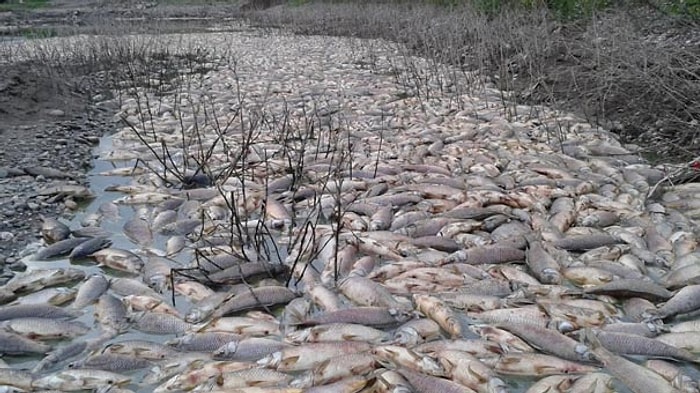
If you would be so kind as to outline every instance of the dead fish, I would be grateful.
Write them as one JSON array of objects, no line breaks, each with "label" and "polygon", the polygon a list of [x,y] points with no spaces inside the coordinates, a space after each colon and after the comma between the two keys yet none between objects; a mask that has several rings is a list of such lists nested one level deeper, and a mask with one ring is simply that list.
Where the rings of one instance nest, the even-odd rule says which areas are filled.
[{"label": "dead fish", "polygon": [[261,368],[251,368],[238,371],[225,372],[216,378],[216,381],[212,383],[212,387],[220,387],[227,390],[237,388],[246,388],[251,387],[255,388],[274,387],[287,385],[293,377],[289,375],[278,371]]},{"label": "dead fish", "polygon": [[602,233],[596,233],[598,234],[569,236],[559,239],[553,241],[552,244],[555,247],[571,251],[583,251],[593,249],[599,247],[618,243],[618,240],[614,237],[608,234]]},{"label": "dead fish", "polygon": [[361,342],[329,342],[327,343],[312,343],[301,346],[288,347],[280,351],[268,355],[256,362],[260,366],[273,368],[283,372],[310,370],[316,367],[331,358],[345,354],[349,354],[366,351],[370,349],[370,344]]},{"label": "dead fish", "polygon": [[551,375],[540,379],[528,388],[528,390],[524,393],[563,393],[568,392],[568,390],[573,384],[578,377],[562,375]]},{"label": "dead fish", "polygon": [[700,362],[698,358],[689,352],[671,345],[666,344],[661,340],[633,335],[624,333],[591,330],[603,347],[612,352],[618,354],[641,355],[652,357],[659,357],[670,358],[692,362]]},{"label": "dead fish", "polygon": [[331,291],[323,285],[313,285],[308,289],[308,293],[312,300],[315,305],[323,311],[333,312],[342,309],[340,298],[335,293]]},{"label": "dead fish", "polygon": [[33,373],[39,373],[59,363],[82,354],[85,351],[93,344],[88,341],[84,340],[78,340],[60,347],[50,352],[40,361],[36,364],[32,370]]},{"label": "dead fish", "polygon": [[[32,390],[32,382],[35,377],[31,372],[24,370],[9,368],[0,368],[0,385],[4,385],[0,391],[9,392],[23,392]],[[9,385],[18,389],[8,390]]]},{"label": "dead fish", "polygon": [[544,328],[548,326],[549,320],[546,314],[536,307],[522,307],[518,308],[505,308],[480,312],[474,312],[466,314],[471,318],[480,322],[502,326],[511,324],[526,325],[531,325]]},{"label": "dead fish", "polygon": [[377,360],[381,364],[387,366],[402,367],[422,373],[435,376],[445,376],[445,370],[436,361],[429,357],[421,355],[412,350],[396,345],[381,345],[371,348],[370,352]]},{"label": "dead fish", "polygon": [[355,276],[357,277],[348,277],[341,281],[339,285],[340,292],[351,300],[356,304],[360,306],[379,307],[385,307],[399,309],[404,308],[404,304],[400,303],[386,288],[368,278]]},{"label": "dead fish", "polygon": [[12,279],[5,284],[4,288],[16,294],[37,291],[49,287],[66,284],[81,280],[85,277],[84,271],[76,268],[57,268],[55,269],[39,269],[24,273],[15,275]]},{"label": "dead fish", "polygon": [[55,219],[44,217],[41,229],[41,234],[43,238],[47,244],[52,244],[66,239],[70,236],[71,232],[70,228],[66,225]]},{"label": "dead fish", "polygon": [[144,262],[138,255],[126,250],[115,248],[104,248],[90,255],[93,258],[99,263],[116,270],[136,274],[143,269]]},{"label": "dead fish", "polygon": [[656,317],[662,319],[666,319],[680,314],[692,312],[700,308],[700,285],[691,285],[682,288],[662,306],[651,312]]},{"label": "dead fish", "polygon": [[594,372],[598,370],[596,367],[562,359],[556,356],[534,353],[507,353],[494,358],[488,358],[481,360],[487,365],[492,367],[498,373],[504,375],[539,376],[565,374],[584,374]]},{"label": "dead fish", "polygon": [[[674,346],[675,347],[692,353],[696,355],[700,353],[700,332],[696,331],[690,332],[668,333],[658,336],[656,339],[663,343]],[[697,357],[696,356],[694,362],[698,362]]]},{"label": "dead fish", "polygon": [[273,335],[279,335],[280,329],[280,325],[278,321],[274,320],[261,319],[248,317],[221,317],[219,318],[213,318],[203,324],[193,326],[193,330],[200,332],[220,332],[231,333],[246,336],[256,336],[263,337]]},{"label": "dead fish", "polygon": [[267,338],[255,337],[247,337],[236,340],[233,340],[226,343],[212,351],[212,357],[216,360],[256,361],[265,356],[283,349],[289,345],[280,341]]},{"label": "dead fish", "polygon": [[315,342],[340,341],[361,341],[373,343],[385,341],[389,338],[389,333],[370,327],[358,324],[346,324],[335,323],[331,324],[321,325],[288,333],[286,339],[292,343]]},{"label": "dead fish", "polygon": [[378,210],[370,217],[369,230],[374,231],[379,230],[383,230],[388,229],[392,222],[392,206],[384,206]]},{"label": "dead fish", "polygon": [[128,328],[127,313],[126,309],[122,301],[108,293],[104,293],[99,298],[95,310],[96,319],[108,333],[116,334],[125,330]]},{"label": "dead fish", "polygon": [[78,200],[83,200],[95,198],[95,196],[89,188],[80,185],[66,184],[62,184],[51,186],[38,190],[36,194],[43,196],[52,196],[51,200],[56,201],[67,197]]},{"label": "dead fish", "polygon": [[167,380],[152,391],[155,393],[163,393],[171,391],[190,391],[200,386],[199,390],[210,391],[215,387],[211,385],[216,382],[219,376],[226,373],[250,369],[253,364],[245,362],[226,361],[222,362],[206,362],[202,359],[194,358],[190,357],[184,366],[178,365],[178,362],[170,362],[166,363],[166,369],[158,372],[167,375]]},{"label": "dead fish", "polygon": [[584,329],[582,336],[583,341],[590,347],[594,357],[604,365],[607,370],[615,377],[626,385],[631,390],[636,393],[658,392],[663,393],[669,392],[680,393],[677,389],[675,389],[661,376],[642,366],[636,364],[620,356],[615,355],[604,348],[602,346],[591,330]]},{"label": "dead fish", "polygon": [[614,392],[613,379],[611,375],[604,373],[597,372],[595,373],[586,374],[577,378],[568,391],[568,393],[610,393]]},{"label": "dead fish", "polygon": [[416,305],[416,309],[434,321],[454,338],[462,337],[464,332],[458,317],[451,308],[438,298],[427,295],[413,295],[413,300]]},{"label": "dead fish", "polygon": [[161,295],[153,290],[152,288],[145,284],[142,280],[124,277],[110,279],[110,283],[109,288],[115,293],[121,296],[136,295],[143,295],[161,299]]},{"label": "dead fish", "polygon": [[287,266],[280,264],[271,264],[263,262],[249,262],[226,268],[224,270],[213,272],[208,275],[208,279],[219,284],[226,284],[230,285],[248,281],[260,277],[278,277],[288,272]]},{"label": "dead fish", "polygon": [[379,328],[395,326],[406,321],[411,318],[410,314],[401,309],[396,309],[385,307],[352,307],[323,313],[304,319],[299,325],[320,325],[332,323],[355,323]]},{"label": "dead fish", "polygon": [[56,242],[41,250],[35,254],[35,259],[40,261],[45,260],[56,257],[68,255],[74,248],[91,239],[78,237],[79,238],[70,238]]},{"label": "dead fish", "polygon": [[561,280],[560,265],[550,254],[546,252],[541,242],[533,238],[527,238],[528,244],[528,248],[526,252],[526,262],[532,272],[539,281],[544,284],[560,284]]},{"label": "dead fish", "polygon": [[164,225],[159,229],[158,233],[168,236],[184,236],[188,235],[197,229],[202,223],[201,219],[181,219]]},{"label": "dead fish", "polygon": [[[356,353],[352,354],[344,355],[328,359],[316,367],[290,382],[290,386],[297,387],[308,388],[314,386],[326,385],[347,378],[365,375],[374,370],[377,362],[373,355],[365,353]],[[355,378],[355,382],[350,385],[354,387],[362,387],[366,385],[367,380],[363,378],[359,379]]]},{"label": "dead fish", "polygon": [[70,363],[67,367],[72,368],[94,369],[115,372],[122,372],[146,368],[151,366],[152,362],[148,360],[126,355],[112,354],[98,354]]},{"label": "dead fish", "polygon": [[484,364],[475,357],[467,353],[455,350],[446,350],[438,354],[439,361],[445,370],[448,376],[453,380],[478,392],[492,392],[504,393],[508,390],[504,382],[499,378],[493,370]]},{"label": "dead fish", "polygon": [[86,258],[101,249],[108,247],[112,244],[112,241],[105,237],[96,237],[88,240],[82,243],[77,246],[71,251],[69,255],[69,260]]},{"label": "dead fish", "polygon": [[657,301],[670,299],[673,295],[670,291],[650,281],[629,279],[619,279],[605,284],[583,289],[586,294],[594,294],[607,295],[619,297],[637,297],[653,301]]},{"label": "dead fish", "polygon": [[95,274],[90,277],[80,285],[74,300],[70,307],[76,309],[82,309],[93,303],[106,291],[109,286],[109,283],[102,274]]},{"label": "dead fish", "polygon": [[18,318],[33,317],[60,319],[75,318],[80,314],[79,313],[49,304],[29,304],[25,305],[16,305],[0,306],[0,321],[10,320]]},{"label": "dead fish", "polygon": [[647,368],[655,372],[663,377],[672,384],[673,387],[685,392],[697,392],[697,383],[678,366],[667,361],[655,359],[644,361],[643,365]]},{"label": "dead fish", "polygon": [[32,386],[41,389],[59,389],[63,391],[76,391],[94,389],[104,385],[112,385],[121,386],[127,384],[131,381],[130,377],[106,371],[91,369],[73,369],[67,370],[59,371],[37,379],[33,381]]},{"label": "dead fish", "polygon": [[126,237],[136,244],[143,246],[147,246],[153,243],[153,235],[149,223],[145,220],[139,217],[135,217],[127,221],[123,226],[123,230]]},{"label": "dead fish", "polygon": [[156,361],[172,358],[182,355],[181,353],[166,345],[144,340],[126,340],[112,343],[103,348],[102,353],[105,354],[116,354],[125,355]]},{"label": "dead fish", "polygon": [[298,295],[286,287],[274,286],[262,287],[250,288],[234,296],[230,299],[226,300],[215,310],[213,315],[215,318],[250,309],[269,307],[274,305],[286,303],[297,297]]},{"label": "dead fish", "polygon": [[153,334],[180,334],[185,332],[191,327],[190,323],[184,321],[178,317],[173,315],[147,311],[136,316],[132,317],[132,327],[142,332]]},{"label": "dead fish", "polygon": [[650,313],[656,310],[656,306],[648,300],[640,297],[633,297],[623,300],[622,307],[626,320],[636,322],[641,322],[648,319]]},{"label": "dead fish", "polygon": [[116,221],[119,217],[119,206],[112,202],[103,202],[98,208],[97,213],[108,220],[112,220]]},{"label": "dead fish", "polygon": [[361,376],[352,376],[339,380],[339,381],[311,387],[303,391],[306,393],[354,393],[362,391],[372,380]]},{"label": "dead fish", "polygon": [[668,332],[669,329],[661,324],[657,324],[652,322],[617,322],[606,324],[600,327],[600,330],[608,332],[613,332],[630,334],[644,337],[653,338],[664,332]]},{"label": "dead fish", "polygon": [[171,281],[172,270],[177,269],[180,265],[169,259],[163,257],[151,255],[147,258],[143,268],[143,281],[149,286],[158,292],[162,293],[167,291]]},{"label": "dead fish", "polygon": [[21,335],[31,339],[49,339],[72,338],[86,334],[90,330],[87,326],[79,322],[66,321],[49,318],[27,317],[23,318],[17,318],[1,322],[3,328],[7,331]]},{"label": "dead fish", "polygon": [[531,345],[545,352],[559,357],[563,359],[575,361],[587,361],[591,360],[590,354],[587,347],[574,340],[569,337],[562,334],[557,331],[532,325],[522,325],[515,323],[500,323],[496,325],[509,331],[525,340]]},{"label": "dead fish", "polygon": [[446,379],[428,375],[402,368],[397,369],[397,371],[408,380],[417,393],[432,393],[437,391],[445,393],[474,393],[473,390],[459,384]]},{"label": "dead fish", "polygon": [[77,291],[73,288],[59,287],[49,288],[41,290],[37,292],[31,293],[21,297],[11,304],[43,304],[45,303],[56,306],[60,306],[74,299]]},{"label": "dead fish", "polygon": [[216,351],[229,343],[241,340],[243,336],[237,334],[220,332],[197,332],[193,333],[189,333],[181,337],[166,341],[166,344],[180,351],[193,352],[211,352]]},{"label": "dead fish", "polygon": [[39,354],[46,354],[51,348],[49,345],[43,344],[17,334],[6,332],[0,332],[0,353],[10,355]]},{"label": "dead fish", "polygon": [[204,321],[215,312],[215,311],[225,300],[229,299],[231,295],[225,292],[214,292],[208,297],[199,301],[189,309],[185,316],[184,320],[191,323],[199,323]]},{"label": "dead fish", "polygon": [[128,295],[121,300],[126,304],[129,311],[147,311],[155,313],[166,314],[181,318],[179,311],[173,307],[169,305],[162,299],[144,295]]},{"label": "dead fish", "polygon": [[442,261],[441,264],[458,263],[463,263],[475,265],[488,264],[494,264],[519,261],[523,261],[525,258],[525,254],[521,249],[514,248],[490,246],[485,247],[478,247],[457,251],[451,254]]},{"label": "dead fish", "polygon": [[394,331],[391,342],[389,343],[407,346],[414,346],[420,343],[434,339],[440,336],[440,326],[432,320],[427,318],[419,318],[406,322]]}]

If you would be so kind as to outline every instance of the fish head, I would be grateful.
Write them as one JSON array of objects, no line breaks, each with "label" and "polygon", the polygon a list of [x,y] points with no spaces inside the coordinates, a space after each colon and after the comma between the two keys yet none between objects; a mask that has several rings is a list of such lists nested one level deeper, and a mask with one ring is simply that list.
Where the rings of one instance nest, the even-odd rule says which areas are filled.
[{"label": "fish head", "polygon": [[541,282],[545,284],[560,284],[562,280],[561,274],[557,270],[553,269],[543,269],[541,273]]},{"label": "fish head", "polygon": [[589,347],[587,345],[581,344],[577,344],[574,349],[575,351],[581,359],[583,361],[591,362],[596,360],[594,356],[590,351]]},{"label": "fish head", "polygon": [[[184,318],[185,321],[191,323],[198,323],[203,321],[206,317],[205,312],[200,309],[195,307],[195,308],[190,309],[187,313]],[[204,324],[198,329],[195,331],[199,331],[207,326],[209,324]]]},{"label": "fish head", "polygon": [[419,333],[413,328],[408,327],[406,328],[400,328],[394,333],[393,340],[390,341],[389,344],[407,345],[412,346],[417,344],[421,341],[421,337]]},{"label": "fish head", "polygon": [[444,368],[434,360],[426,356],[422,356],[419,361],[419,364],[422,370],[428,371],[430,375],[437,376],[447,376]]}]

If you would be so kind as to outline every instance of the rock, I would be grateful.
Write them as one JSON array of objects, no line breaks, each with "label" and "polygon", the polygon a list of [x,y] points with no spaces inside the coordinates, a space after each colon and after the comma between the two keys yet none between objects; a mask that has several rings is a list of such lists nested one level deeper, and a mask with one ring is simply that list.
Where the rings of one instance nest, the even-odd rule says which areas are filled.
[{"label": "rock", "polygon": [[59,109],[51,109],[46,111],[46,114],[52,116],[57,117],[61,117],[65,116],[65,112]]},{"label": "rock", "polygon": [[0,232],[0,241],[4,241],[7,242],[11,241],[14,237],[14,234],[10,232],[4,231],[5,232]]},{"label": "rock", "polygon": [[66,208],[70,210],[76,210],[78,209],[78,205],[74,200],[70,199],[66,199],[63,203]]}]

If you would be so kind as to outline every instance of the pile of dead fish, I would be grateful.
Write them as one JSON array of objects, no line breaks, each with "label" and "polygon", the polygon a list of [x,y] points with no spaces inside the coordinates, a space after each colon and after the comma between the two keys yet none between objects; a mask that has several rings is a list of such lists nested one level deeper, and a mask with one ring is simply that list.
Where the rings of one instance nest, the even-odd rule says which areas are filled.
[{"label": "pile of dead fish", "polygon": [[[462,99],[424,101],[412,96],[386,72],[369,72],[354,64],[345,40],[336,38],[232,35],[241,56],[236,69],[211,70],[201,82],[201,91],[164,97],[140,90],[149,100],[123,100],[122,115],[134,121],[112,138],[113,149],[101,156],[117,166],[101,175],[128,179],[107,189],[122,195],[95,207],[71,227],[47,219],[41,232],[47,246],[33,255],[29,272],[17,275],[0,289],[0,351],[11,365],[0,369],[1,391],[192,392],[698,392],[700,341],[700,252],[697,248],[699,184],[654,187],[665,176],[663,169],[650,167],[608,133],[555,112],[518,107],[520,115],[506,121],[501,115],[500,93],[492,88]],[[259,114],[247,112],[232,86],[264,96],[266,109],[277,121],[254,121]],[[199,123],[192,104],[201,98],[228,128]],[[313,134],[289,133],[283,117],[315,126]],[[552,145],[548,129],[572,121],[574,125]],[[389,67],[392,53],[373,53],[377,68]],[[137,119],[147,101],[148,119]],[[266,48],[265,56],[251,56],[260,48]],[[308,75],[322,69],[325,79]],[[117,223],[122,233],[106,230]]]}]

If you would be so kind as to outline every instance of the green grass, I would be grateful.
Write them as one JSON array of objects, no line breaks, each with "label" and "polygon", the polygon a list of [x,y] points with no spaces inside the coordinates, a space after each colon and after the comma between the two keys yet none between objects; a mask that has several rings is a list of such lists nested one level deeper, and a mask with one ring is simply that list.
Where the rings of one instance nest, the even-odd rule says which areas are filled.
[{"label": "green grass", "polygon": [[20,0],[9,0],[4,2],[0,2],[0,12],[7,11],[27,10],[39,8],[46,6],[50,2],[47,0],[25,0],[21,3]]},{"label": "green grass", "polygon": [[19,32],[20,35],[28,39],[38,39],[45,38],[54,37],[59,35],[57,30],[52,28],[30,27],[28,28],[20,29]]}]

